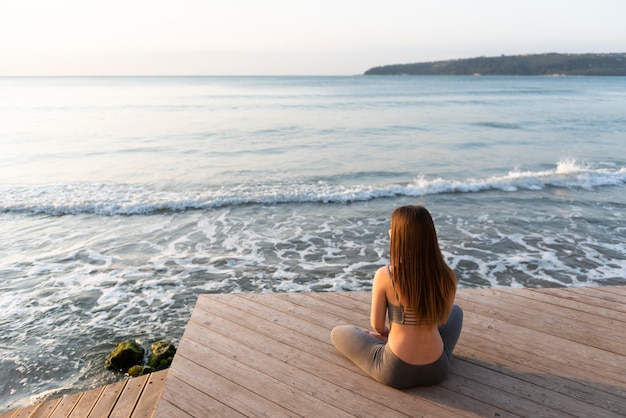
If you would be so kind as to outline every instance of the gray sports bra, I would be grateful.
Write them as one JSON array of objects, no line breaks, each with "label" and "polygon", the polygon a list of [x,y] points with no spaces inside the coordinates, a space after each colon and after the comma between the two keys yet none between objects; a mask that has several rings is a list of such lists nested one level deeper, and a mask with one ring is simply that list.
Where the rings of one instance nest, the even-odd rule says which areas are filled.
[{"label": "gray sports bra", "polygon": [[400,303],[399,298],[397,293],[389,266],[387,266],[388,271],[389,275],[396,298],[397,305],[392,304],[387,301],[387,309],[388,317],[390,322],[395,323],[407,325],[418,325],[419,323],[415,312],[412,308],[406,307]]}]

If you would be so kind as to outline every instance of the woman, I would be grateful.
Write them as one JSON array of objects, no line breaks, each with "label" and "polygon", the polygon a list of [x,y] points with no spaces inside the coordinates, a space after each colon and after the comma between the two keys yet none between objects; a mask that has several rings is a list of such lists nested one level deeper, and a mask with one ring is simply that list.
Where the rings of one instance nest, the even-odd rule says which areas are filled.
[{"label": "woman", "polygon": [[[376,272],[372,286],[371,325],[374,331],[363,330],[354,326],[338,326],[331,331],[331,339],[336,348],[370,376],[383,384],[397,388],[432,385],[441,382],[449,372],[452,353],[461,332],[463,311],[453,303],[456,291],[456,278],[453,272],[445,263],[438,244],[434,223],[429,212],[422,206],[403,206],[392,212],[390,234],[390,266],[382,267]],[[385,325],[386,313],[389,317],[390,328]]]}]

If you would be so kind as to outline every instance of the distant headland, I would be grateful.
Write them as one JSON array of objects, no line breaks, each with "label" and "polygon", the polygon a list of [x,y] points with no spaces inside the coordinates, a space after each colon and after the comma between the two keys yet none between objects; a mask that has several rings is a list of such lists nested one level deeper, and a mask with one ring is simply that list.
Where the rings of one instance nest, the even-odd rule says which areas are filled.
[{"label": "distant headland", "polygon": [[540,54],[517,55],[493,57],[484,57],[404,64],[390,65],[375,67],[365,71],[364,75],[491,75],[550,76],[554,75],[589,76],[626,76],[626,53],[612,53],[596,54],[592,53],[578,54],[545,53]]}]

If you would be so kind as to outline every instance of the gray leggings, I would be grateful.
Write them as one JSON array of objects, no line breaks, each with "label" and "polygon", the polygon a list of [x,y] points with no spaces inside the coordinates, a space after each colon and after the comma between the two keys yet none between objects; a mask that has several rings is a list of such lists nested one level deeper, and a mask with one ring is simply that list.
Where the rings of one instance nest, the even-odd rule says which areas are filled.
[{"label": "gray leggings", "polygon": [[423,365],[413,365],[405,362],[397,357],[386,344],[358,327],[346,325],[335,327],[331,332],[331,339],[335,348],[352,361],[368,375],[379,382],[392,387],[400,389],[412,387],[433,385],[442,381],[449,374],[452,353],[460,335],[463,319],[463,312],[459,306],[453,305],[451,313],[446,323],[438,328],[444,344],[444,350],[439,359],[432,363]]}]

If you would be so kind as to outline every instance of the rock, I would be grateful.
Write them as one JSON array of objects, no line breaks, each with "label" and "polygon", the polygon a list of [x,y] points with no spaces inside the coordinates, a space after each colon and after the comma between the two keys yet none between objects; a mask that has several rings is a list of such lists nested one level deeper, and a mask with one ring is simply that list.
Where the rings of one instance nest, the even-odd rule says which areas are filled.
[{"label": "rock", "polygon": [[129,341],[120,342],[113,351],[107,358],[105,362],[105,368],[110,370],[125,371],[135,365],[139,365],[142,363],[144,355],[144,349],[134,341]]},{"label": "rock", "polygon": [[136,377],[141,376],[145,374],[151,373],[155,371],[152,367],[148,366],[136,365],[127,370],[128,375],[132,377]]},{"label": "rock", "polygon": [[170,365],[176,352],[175,346],[170,343],[166,341],[159,341],[152,344],[151,348],[151,352],[149,356],[147,365],[155,370],[162,370],[168,368]]}]

